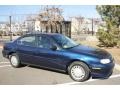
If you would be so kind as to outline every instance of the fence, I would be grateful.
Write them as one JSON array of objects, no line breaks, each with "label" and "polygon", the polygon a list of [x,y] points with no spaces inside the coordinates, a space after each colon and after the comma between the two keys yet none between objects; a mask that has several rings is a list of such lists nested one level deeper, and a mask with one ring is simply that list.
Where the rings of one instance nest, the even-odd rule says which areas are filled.
[{"label": "fence", "polygon": [[71,37],[71,21],[64,21],[58,22],[60,21],[53,21],[56,23],[52,24],[48,23],[49,22],[44,20],[42,21],[41,21],[38,19],[37,18],[38,15],[36,14],[30,14],[26,15],[22,14],[24,15],[13,15],[9,16],[5,15],[0,15],[0,34],[1,38],[3,36],[10,36],[11,41],[12,40],[12,36],[21,35],[31,32],[38,31],[42,33],[44,32],[49,33],[60,33],[65,35],[69,37]]},{"label": "fence", "polygon": [[10,15],[12,16],[4,15],[0,15],[0,34],[1,38],[3,36],[10,36],[10,40],[12,40],[12,36],[18,36],[31,32],[38,31],[42,33],[44,32],[47,33],[60,33],[65,35],[69,37],[72,37],[73,39],[86,40],[87,35],[88,36],[95,35],[96,31],[100,25],[102,23],[98,20],[95,20],[91,18],[83,18],[85,19],[81,18],[78,18],[74,17],[68,21],[64,21],[58,22],[60,21],[54,21],[53,25],[52,23],[48,23],[48,21],[46,20],[41,21],[37,18],[38,16],[38,14],[18,14],[20,15],[16,14],[18,15]]}]

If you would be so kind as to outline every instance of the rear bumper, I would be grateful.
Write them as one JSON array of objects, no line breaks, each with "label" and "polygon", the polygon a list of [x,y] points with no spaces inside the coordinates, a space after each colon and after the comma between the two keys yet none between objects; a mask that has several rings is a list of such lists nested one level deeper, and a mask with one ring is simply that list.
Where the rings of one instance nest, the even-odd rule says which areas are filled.
[{"label": "rear bumper", "polygon": [[94,78],[106,79],[110,77],[112,75],[115,64],[114,62],[111,63],[103,65],[101,65],[98,67],[96,67],[92,68],[91,74],[92,78],[96,79]]}]

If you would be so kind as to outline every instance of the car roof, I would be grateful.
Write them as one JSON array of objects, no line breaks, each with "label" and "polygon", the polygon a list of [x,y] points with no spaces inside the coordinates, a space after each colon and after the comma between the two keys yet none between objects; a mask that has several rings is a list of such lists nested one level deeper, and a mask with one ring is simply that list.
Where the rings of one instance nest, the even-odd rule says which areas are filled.
[{"label": "car roof", "polygon": [[28,35],[26,36],[36,35],[40,36],[39,35],[51,36],[58,35],[62,35],[58,33],[31,33],[24,35],[24,36]]}]

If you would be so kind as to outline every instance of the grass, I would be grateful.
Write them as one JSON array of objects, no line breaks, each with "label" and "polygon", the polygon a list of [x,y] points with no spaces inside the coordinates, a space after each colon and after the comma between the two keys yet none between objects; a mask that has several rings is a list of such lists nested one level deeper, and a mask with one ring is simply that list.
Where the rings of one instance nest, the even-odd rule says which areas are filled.
[{"label": "grass", "polygon": [[[103,49],[107,51],[112,54],[112,55],[114,58],[116,63],[120,64],[120,48],[114,48],[116,47],[112,48],[107,48],[103,47],[100,49]],[[78,43],[80,43],[84,45],[95,47],[99,48],[101,47],[96,46],[100,43],[96,41],[78,41]]]}]

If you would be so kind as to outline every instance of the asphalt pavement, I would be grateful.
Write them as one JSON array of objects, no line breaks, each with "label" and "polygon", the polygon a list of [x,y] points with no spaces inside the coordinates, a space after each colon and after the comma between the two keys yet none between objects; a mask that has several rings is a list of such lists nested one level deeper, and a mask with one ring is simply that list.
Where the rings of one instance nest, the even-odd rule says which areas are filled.
[{"label": "asphalt pavement", "polygon": [[47,70],[40,68],[31,66],[27,66],[19,68],[15,68],[11,67],[11,66],[8,60],[2,57],[1,50],[0,48],[0,85],[37,85],[35,84],[40,85],[120,85],[120,65],[118,64],[116,64],[113,74],[109,79],[102,79],[104,80],[96,79],[91,79],[87,81],[83,82],[76,82],[71,79],[68,74],[53,71],[49,70]]}]

